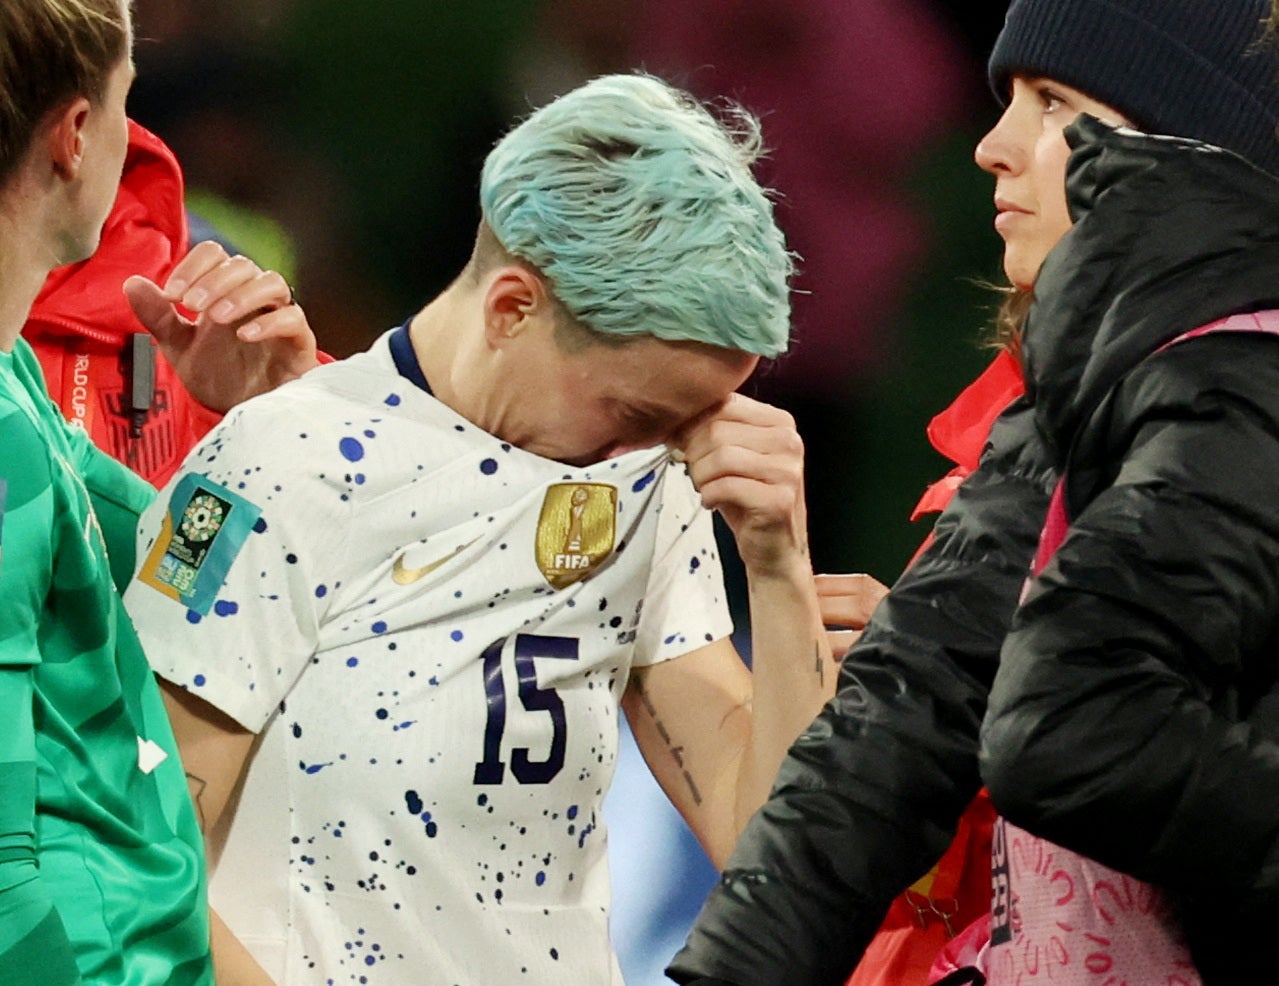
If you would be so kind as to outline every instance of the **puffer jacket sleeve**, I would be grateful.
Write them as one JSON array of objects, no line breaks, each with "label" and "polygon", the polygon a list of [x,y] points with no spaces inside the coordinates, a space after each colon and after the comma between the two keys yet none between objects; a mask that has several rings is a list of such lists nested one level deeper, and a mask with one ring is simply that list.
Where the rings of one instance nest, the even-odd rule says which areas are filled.
[{"label": "puffer jacket sleeve", "polygon": [[769,801],[751,821],[669,973],[680,984],[715,978],[740,986],[822,986],[843,983],[880,924],[893,897],[923,874],[946,849],[962,810],[978,789],[977,739],[1001,645],[1027,574],[1054,478],[1034,441],[1030,410],[1019,400],[996,423],[982,461],[938,521],[936,539],[894,586],[843,665],[838,693],[789,752]]},{"label": "puffer jacket sleeve", "polygon": [[[1279,922],[1279,721],[1272,702],[1279,673],[1279,338],[1223,333],[1183,343],[1148,359],[1123,382],[1078,438],[1067,474],[1067,503],[1076,504],[1068,537],[1030,591],[1004,647],[982,736],[982,774],[997,807],[1011,822],[1090,858],[1166,888],[1180,901],[1195,960],[1208,983],[1270,981],[1273,977],[1273,929]],[[1104,462],[1119,463],[1107,475],[1099,471]]]}]

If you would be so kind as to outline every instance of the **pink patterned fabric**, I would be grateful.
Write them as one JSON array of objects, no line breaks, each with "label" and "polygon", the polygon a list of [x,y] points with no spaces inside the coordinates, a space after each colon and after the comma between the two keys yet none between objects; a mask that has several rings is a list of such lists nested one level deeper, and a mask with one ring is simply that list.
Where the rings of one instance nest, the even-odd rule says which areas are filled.
[{"label": "pink patterned fabric", "polygon": [[1153,887],[1030,834],[1000,819],[996,824],[992,878],[995,889],[987,976],[988,986],[1025,986],[1047,982],[1057,986],[1200,986],[1202,982],[1160,893]]}]

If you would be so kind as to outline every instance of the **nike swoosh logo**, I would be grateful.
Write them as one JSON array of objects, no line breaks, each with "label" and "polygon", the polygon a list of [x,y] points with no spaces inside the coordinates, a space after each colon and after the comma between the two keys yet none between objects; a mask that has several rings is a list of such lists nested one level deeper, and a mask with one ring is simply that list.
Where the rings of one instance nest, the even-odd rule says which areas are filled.
[{"label": "nike swoosh logo", "polygon": [[475,543],[481,538],[477,537],[446,555],[422,567],[410,568],[405,566],[404,561],[405,553],[401,553],[395,560],[393,564],[393,580],[400,585],[411,585],[442,566]]}]

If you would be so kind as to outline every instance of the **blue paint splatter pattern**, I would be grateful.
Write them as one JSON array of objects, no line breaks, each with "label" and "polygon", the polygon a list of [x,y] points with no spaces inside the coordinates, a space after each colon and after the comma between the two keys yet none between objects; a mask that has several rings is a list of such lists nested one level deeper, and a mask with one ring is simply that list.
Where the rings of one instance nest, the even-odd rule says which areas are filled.
[{"label": "blue paint splatter pattern", "polygon": [[[232,412],[188,463],[219,483],[234,475],[266,520],[240,551],[211,617],[191,624],[183,608],[150,590],[130,589],[127,602],[162,676],[189,687],[262,737],[211,890],[213,903],[235,930],[250,931],[260,959],[283,984],[622,983],[608,941],[608,885],[601,804],[616,761],[618,704],[630,667],[676,657],[731,632],[710,523],[683,471],[656,448],[583,469],[543,460],[483,433],[396,374],[385,338],[368,353],[325,368]],[[562,483],[607,484],[617,491],[615,550],[578,582],[556,590],[535,547],[547,489]],[[139,527],[144,538],[160,517],[153,509]]]}]

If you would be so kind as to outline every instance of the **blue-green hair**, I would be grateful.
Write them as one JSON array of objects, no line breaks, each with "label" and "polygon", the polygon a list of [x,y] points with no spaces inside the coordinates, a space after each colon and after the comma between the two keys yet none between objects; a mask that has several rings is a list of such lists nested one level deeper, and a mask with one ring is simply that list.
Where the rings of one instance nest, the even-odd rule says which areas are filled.
[{"label": "blue-green hair", "polygon": [[789,283],[795,265],[775,220],[770,196],[756,181],[750,168],[763,151],[758,121],[739,107],[725,112],[723,123],[691,96],[651,76],[637,74],[600,77],[541,108],[508,133],[489,154],[482,170],[480,200],[484,219],[503,250],[539,271],[573,320],[605,336],[653,336],[668,340],[690,340],[771,357],[786,350],[789,333]]}]

